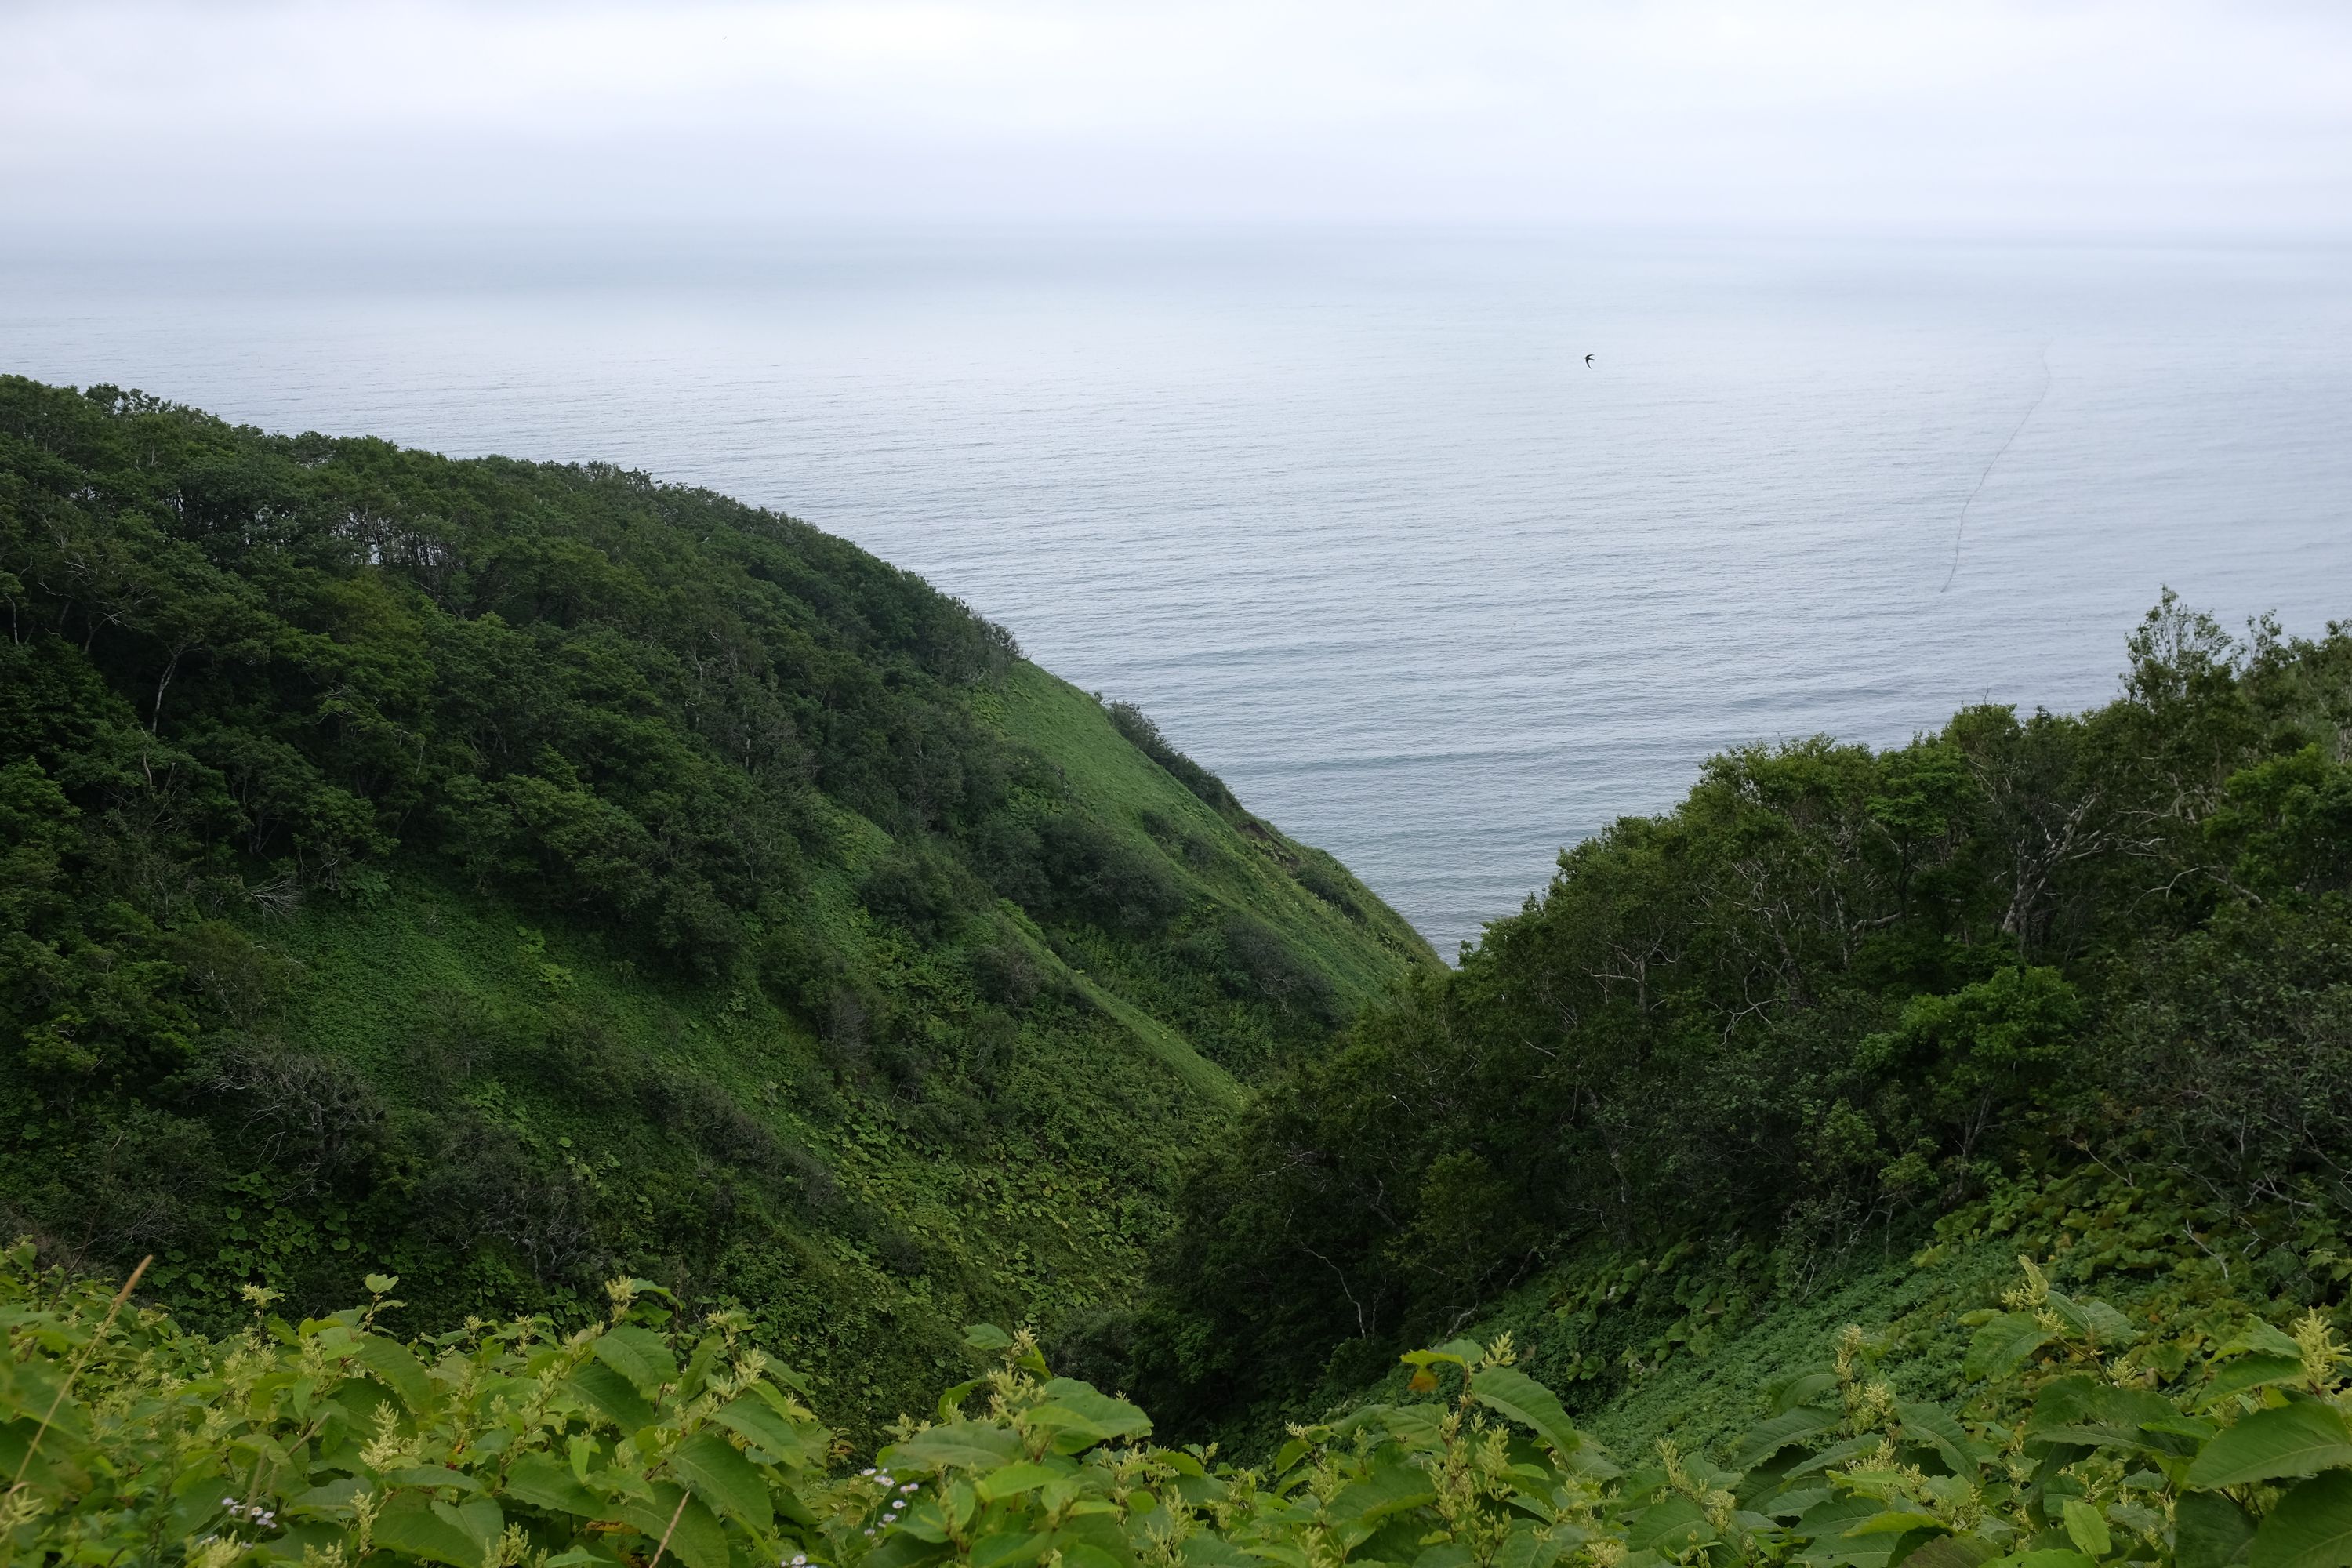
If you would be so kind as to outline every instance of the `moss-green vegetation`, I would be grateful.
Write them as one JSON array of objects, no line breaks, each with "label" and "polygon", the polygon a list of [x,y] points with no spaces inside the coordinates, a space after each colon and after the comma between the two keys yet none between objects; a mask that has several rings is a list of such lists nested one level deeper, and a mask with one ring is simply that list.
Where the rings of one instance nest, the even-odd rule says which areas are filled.
[{"label": "moss-green vegetation", "polygon": [[[1078,1568],[1238,1568],[1248,1563],[1446,1568],[1778,1568],[2077,1567],[2175,1563],[2182,1568],[2328,1568],[2352,1554],[2352,1357],[2325,1313],[2277,1314],[2189,1287],[2125,1310],[2025,1258],[1996,1303],[1964,1316],[1934,1398],[1888,1377],[1904,1335],[1845,1325],[1754,1395],[1738,1435],[1702,1451],[1666,1436],[1629,1448],[1583,1430],[1505,1334],[1406,1352],[1402,1386],[1336,1419],[1297,1425],[1264,1464],[1241,1468],[1205,1448],[1155,1447],[1147,1411],[1049,1367],[1032,1338],[977,1324],[965,1345],[997,1363],[951,1385],[856,1473],[806,1401],[807,1384],[753,1341],[740,1313],[678,1314],[641,1280],[612,1281],[610,1321],[559,1335],[545,1317],[485,1321],[420,1340],[394,1338],[396,1279],[371,1276],[367,1305],[289,1321],[258,1287],[243,1332],[209,1342],[90,1281],[34,1272],[29,1245],[0,1257],[0,1328],[15,1352],[0,1370],[0,1423],[16,1464],[0,1523],[0,1551],[46,1563],[234,1564],[440,1563],[446,1568],[654,1568],[672,1557],[688,1568],[933,1568],[1064,1563]],[[2084,1211],[2047,1187],[1997,1207],[1996,1222],[2039,1216],[2066,1229]],[[2141,1255],[2130,1221],[2077,1244],[2127,1262]]]},{"label": "moss-green vegetation", "polygon": [[[2352,1433],[2338,1334],[2352,1252],[2352,632],[2236,638],[2167,597],[2132,638],[2123,695],[2079,717],[1978,709],[1888,752],[1816,740],[1718,757],[1675,812],[1615,824],[1451,971],[1339,866],[1263,824],[1137,711],[1069,689],[951,599],[793,521],[604,469],[444,460],[373,443],[262,437],[131,395],[0,385],[0,1214],[66,1267],[0,1266],[0,1459],[27,1478],[0,1508],[0,1539],[76,1562],[612,1564],[1159,1568],[1758,1565],[2352,1568]],[[142,1257],[177,1322],[135,1305],[111,1344],[88,1274]],[[362,1273],[403,1278],[407,1347],[341,1301]],[[1140,1444],[1149,1418],[1108,1388],[1257,1462]],[[846,1476],[811,1403],[908,1480]],[[964,1324],[1034,1322],[1048,1346],[982,1330],[1003,1364],[971,1382]]]},{"label": "moss-green vegetation", "polygon": [[[1675,812],[1624,821],[1567,853],[1543,897],[1490,927],[1457,973],[1421,977],[1358,1019],[1341,1046],[1286,1067],[1255,1092],[1234,1135],[1195,1165],[1154,1298],[1069,1344],[1068,1356],[1184,1420],[1263,1443],[1288,1414],[1346,1401],[1412,1346],[1479,1323],[1514,1328],[1535,1366],[1604,1430],[1721,1436],[1799,1339],[1842,1315],[1924,1324],[1966,1300],[2008,1244],[1957,1247],[1933,1269],[1906,1260],[2015,1184],[2113,1180],[2148,1204],[2147,1268],[2227,1255],[2251,1300],[2305,1288],[2301,1256],[2341,1246],[2352,1186],[2352,632],[2297,640],[2263,623],[2242,641],[2167,597],[2132,637],[2122,696],[2078,717],[1980,708],[1888,752],[1817,739],[1716,758]],[[2336,1280],[2289,1300],[2336,1301]]]},{"label": "moss-green vegetation", "polygon": [[923,1404],[973,1317],[1064,1321],[1123,1296],[1170,1217],[1174,1171],[1229,1115],[1243,1082],[1313,1047],[1391,981],[1434,957],[1360,884],[1257,820],[1129,708],[1108,708],[1021,660],[1008,636],[910,576],[792,520],[609,469],[446,460],[375,442],[268,437],[131,395],[0,384],[0,1218],[88,1268],[158,1256],[149,1279],[199,1325],[229,1321],[247,1284],[321,1310],[370,1268],[397,1273],[426,1325],[525,1309],[593,1313],[614,1272],[648,1277],[697,1306],[733,1300],[854,1426]]}]

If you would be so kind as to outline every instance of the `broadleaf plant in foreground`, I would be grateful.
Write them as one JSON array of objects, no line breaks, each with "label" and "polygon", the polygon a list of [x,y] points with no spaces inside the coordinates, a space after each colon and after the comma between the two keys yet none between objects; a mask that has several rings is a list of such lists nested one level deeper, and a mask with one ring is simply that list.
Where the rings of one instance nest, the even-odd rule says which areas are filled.
[{"label": "broadleaf plant in foreground", "polygon": [[1847,1328],[1828,1364],[1788,1378],[1748,1436],[1718,1458],[1663,1444],[1627,1465],[1577,1430],[1552,1393],[1517,1369],[1509,1337],[1414,1352],[1408,1397],[1303,1426],[1265,1463],[1235,1464],[1210,1447],[1154,1446],[1147,1413],[1086,1383],[1053,1374],[1032,1335],[976,1326],[967,1343],[992,1363],[859,1465],[804,1401],[802,1379],[761,1351],[730,1312],[688,1319],[642,1280],[614,1281],[609,1321],[565,1333],[533,1317],[404,1341],[386,1331],[397,1280],[374,1275],[366,1304],[290,1323],[256,1287],[252,1325],[221,1340],[181,1331],[163,1311],[126,1306],[131,1290],[44,1268],[23,1243],[0,1258],[0,1321],[11,1348],[0,1385],[1,1555],[8,1563],[438,1564],[443,1568],[1228,1568],[1384,1563],[1407,1568],[1800,1564],[1811,1568],[2083,1568],[2169,1562],[2184,1568],[2337,1568],[2352,1561],[2352,1430],[2346,1426],[2347,1351],[2316,1311],[2284,1330],[2260,1319],[2195,1363],[2168,1352],[2168,1329],[2057,1291],[2031,1260],[2000,1310],[1978,1313],[1980,1356],[1961,1407],[1906,1400],[1874,1374],[1869,1335]]}]

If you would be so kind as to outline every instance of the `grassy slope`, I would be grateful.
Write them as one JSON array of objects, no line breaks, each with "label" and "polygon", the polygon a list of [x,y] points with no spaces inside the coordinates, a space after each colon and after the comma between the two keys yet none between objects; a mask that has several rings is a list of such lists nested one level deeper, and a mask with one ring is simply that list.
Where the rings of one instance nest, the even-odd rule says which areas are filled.
[{"label": "grassy slope", "polygon": [[[2274,1217],[2236,1227],[2237,1239],[2209,1252],[2189,1232],[2215,1240],[2210,1217],[2189,1207],[2161,1181],[2131,1185],[2093,1168],[2053,1178],[2020,1180],[1946,1216],[1916,1249],[1885,1236],[1825,1268],[1807,1289],[1778,1292],[1751,1307],[1740,1303],[1749,1281],[1699,1258],[1590,1258],[1536,1279],[1464,1331],[1482,1342],[1508,1331],[1528,1373],[1560,1391],[1579,1423],[1623,1460],[1650,1457],[1662,1440],[1722,1459],[1769,1411],[1772,1388],[1799,1373],[1828,1368],[1841,1332],[1858,1326],[1877,1371],[1902,1397],[1965,1405],[1977,1389],[1962,1373],[1972,1328],[1966,1315],[1996,1308],[2021,1279],[2020,1256],[2034,1258],[2061,1289],[2117,1306],[2138,1330],[2175,1341],[2186,1353],[2212,1349],[2252,1314],[2281,1323],[2340,1287],[2347,1271],[2333,1233],[2300,1234]],[[1586,1313],[1597,1284],[1639,1272],[1653,1285],[1625,1307]],[[1339,1405],[1399,1396],[1404,1379],[1400,1368]]]},{"label": "grassy slope", "polygon": [[[947,1144],[913,1128],[887,1099],[835,1091],[815,1038],[752,984],[654,977],[592,932],[531,922],[500,900],[410,863],[374,908],[318,900],[267,933],[303,967],[281,1034],[360,1068],[398,1113],[433,1116],[453,1094],[573,1176],[586,1202],[708,1177],[712,1162],[638,1107],[568,1097],[562,1079],[605,1057],[648,1060],[671,1076],[707,1080],[827,1173],[834,1194],[782,1214],[782,1234],[730,1269],[727,1283],[839,1407],[877,1419],[920,1405],[954,1360],[955,1331],[976,1317],[1049,1322],[1128,1290],[1167,1218],[1167,1186],[1181,1151],[1212,1132],[1240,1090],[1155,1005],[1171,984],[1139,946],[1106,938],[1053,943],[1009,903],[1000,928],[1023,931],[1041,969],[1060,973],[1092,1004],[1031,1019],[988,1123]],[[1150,813],[1213,850],[1169,857],[1204,910],[1243,909],[1276,926],[1329,976],[1343,1003],[1359,1005],[1406,965],[1435,958],[1404,922],[1349,879],[1353,917],[1299,887],[1285,866],[1306,852],[1268,830],[1239,830],[1118,735],[1095,701],[1044,671],[1023,664],[982,708],[1014,738],[1044,750],[1101,814],[1153,853],[1164,853],[1140,825]],[[954,1031],[955,942],[922,950],[858,905],[852,866],[813,876],[804,910],[861,971],[941,1030]],[[257,1261],[240,1252],[215,1259],[173,1258],[160,1284],[226,1286]],[[373,1267],[432,1277],[446,1259],[351,1255],[352,1278]],[[256,1212],[251,1236],[289,1237],[293,1218]],[[844,825],[874,858],[888,837],[857,818]],[[920,1273],[892,1263],[882,1237],[919,1250]],[[466,1285],[433,1278],[440,1300]]]},{"label": "grassy slope", "polygon": [[[1136,845],[1163,848],[1143,826],[1147,815],[1156,815],[1210,845],[1214,852],[1203,865],[1178,854],[1173,860],[1198,884],[1274,924],[1334,985],[1349,1009],[1371,999],[1404,965],[1439,963],[1426,941],[1328,854],[1295,842],[1255,819],[1237,828],[1117,735],[1094,700],[1034,665],[1017,665],[993,706],[993,715],[1009,734],[1040,751],[1062,770],[1082,796],[1128,827]],[[1296,874],[1310,862],[1344,890],[1351,909],[1343,909],[1307,890]]]}]

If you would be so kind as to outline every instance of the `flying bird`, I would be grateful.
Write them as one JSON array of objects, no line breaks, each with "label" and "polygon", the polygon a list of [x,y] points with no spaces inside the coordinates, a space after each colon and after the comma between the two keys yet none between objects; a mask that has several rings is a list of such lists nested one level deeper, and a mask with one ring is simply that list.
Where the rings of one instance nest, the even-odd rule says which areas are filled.
[{"label": "flying bird", "polygon": [[1592,353],[1587,353],[1584,357],[1584,361],[1588,368],[1591,368],[1593,363],[1594,356]]}]

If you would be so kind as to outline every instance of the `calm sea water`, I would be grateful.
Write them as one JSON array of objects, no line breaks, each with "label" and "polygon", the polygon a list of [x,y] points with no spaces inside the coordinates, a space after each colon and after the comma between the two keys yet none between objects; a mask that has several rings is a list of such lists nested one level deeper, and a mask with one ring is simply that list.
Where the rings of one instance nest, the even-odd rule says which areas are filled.
[{"label": "calm sea water", "polygon": [[2300,631],[2352,613],[2352,252],[2337,249],[1843,246],[1555,235],[924,233],[651,243],[604,236],[26,245],[0,257],[0,368],[56,382],[131,384],[270,428],[373,434],[451,453],[614,460],[792,511],[921,573],[1013,628],[1033,658],[1084,686],[1139,702],[1258,811],[1341,857],[1446,952],[1548,879],[1555,852],[1618,816],[1671,805],[1706,754],[1736,742],[1824,732],[1885,744],[1979,700],[2076,708],[2111,694],[2126,631],[2167,584],[2234,621],[2273,608]]}]

